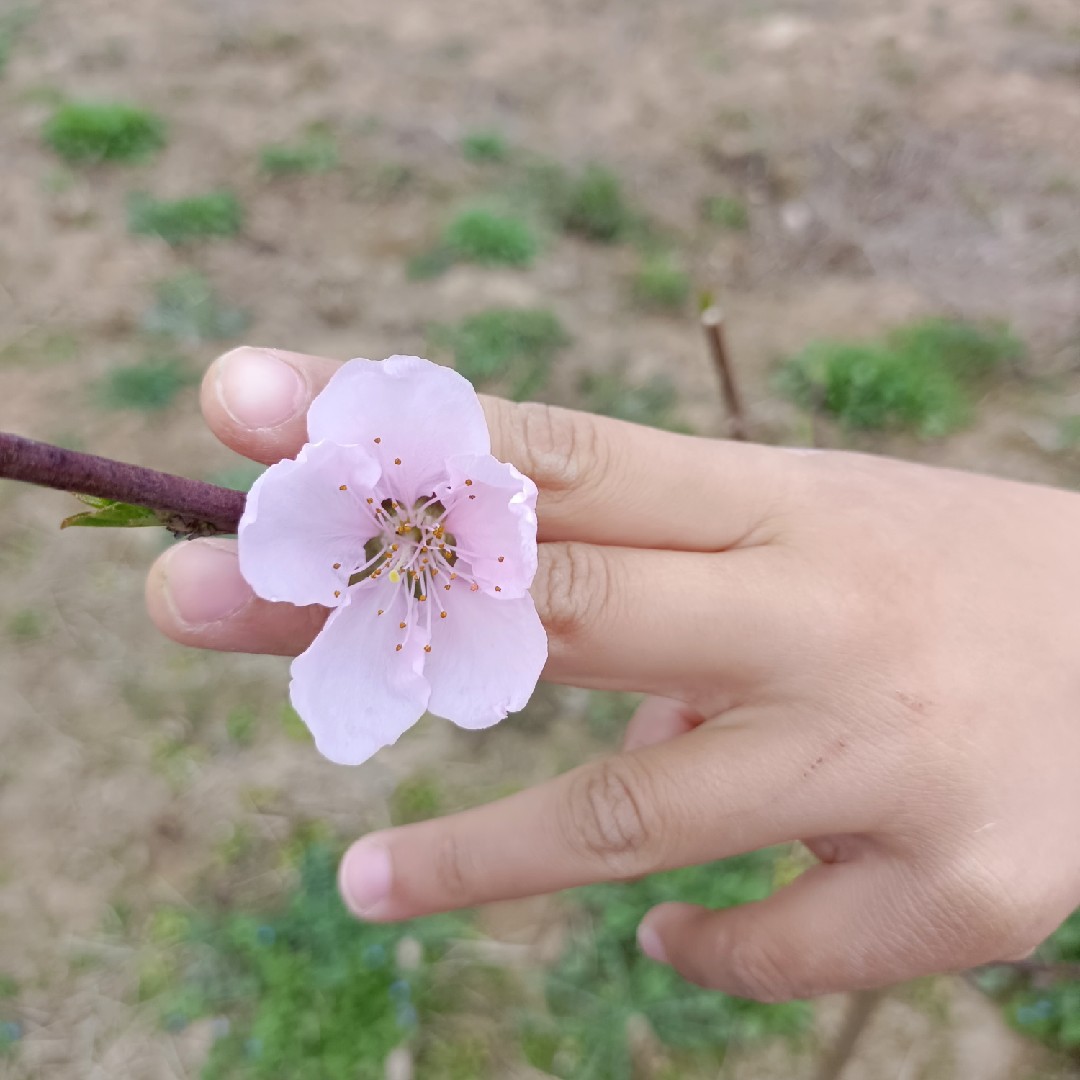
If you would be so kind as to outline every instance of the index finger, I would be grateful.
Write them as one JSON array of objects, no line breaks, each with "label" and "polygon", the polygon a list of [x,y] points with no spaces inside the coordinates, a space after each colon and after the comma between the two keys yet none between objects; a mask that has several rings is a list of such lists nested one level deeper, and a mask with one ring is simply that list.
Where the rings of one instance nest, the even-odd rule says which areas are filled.
[{"label": "index finger", "polygon": [[625,880],[668,869],[711,861],[807,836],[849,832],[857,818],[859,792],[827,790],[824,784],[805,782],[806,765],[819,750],[812,735],[778,734],[776,725],[764,721],[735,728],[709,724],[664,743],[587,764],[543,784],[469,811],[368,835],[353,845],[342,860],[339,882],[345,901],[356,916],[375,921],[399,920],[488,902],[531,896],[602,881]]},{"label": "index finger", "polygon": [[[567,540],[696,551],[713,551],[755,544],[797,460],[768,447],[683,436],[576,411],[482,397],[495,456],[514,465],[539,486],[540,540]],[[295,455],[307,440],[306,413],[311,401],[326,385],[341,364],[329,359],[284,351],[243,348],[228,353],[210,366],[202,385],[202,407],[209,427],[225,445],[257,461],[269,463]]]}]

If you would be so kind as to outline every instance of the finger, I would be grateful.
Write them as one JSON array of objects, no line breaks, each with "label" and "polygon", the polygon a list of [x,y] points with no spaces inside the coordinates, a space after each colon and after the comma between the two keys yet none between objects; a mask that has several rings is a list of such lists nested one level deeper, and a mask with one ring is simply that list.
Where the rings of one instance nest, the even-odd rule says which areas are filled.
[{"label": "finger", "polygon": [[146,581],[146,603],[153,622],[167,636],[185,645],[216,650],[291,655],[301,653],[319,632],[328,614],[325,608],[273,604],[256,597],[240,573],[235,541],[215,538],[191,540],[174,545],[155,562]]},{"label": "finger", "polygon": [[492,901],[540,894],[600,881],[629,879],[668,868],[698,863],[778,843],[797,835],[849,831],[851,818],[843,798],[826,795],[827,779],[812,785],[800,780],[810,749],[762,724],[737,728],[705,725],[679,739],[583,766],[545,784],[463,813],[370,835],[352,846],[343,860],[339,879],[344,897],[354,914],[372,920],[395,920]]},{"label": "finger", "polygon": [[[729,708],[769,677],[777,650],[807,622],[799,613],[798,593],[765,565],[766,552],[749,550],[719,556],[685,552],[656,552],[562,543],[540,545],[540,567],[531,592],[550,644],[544,679],[595,689],[628,689],[668,695],[699,684],[702,671],[709,673],[710,684],[724,688],[716,707]],[[270,603],[255,597],[239,572],[235,540],[189,541],[173,547],[157,561],[147,582],[147,602],[153,620],[166,635],[187,645],[229,651],[297,655],[309,645],[327,617],[326,608]],[[707,578],[724,603],[718,608],[711,591],[685,587],[686,583]],[[768,598],[776,588],[786,595],[783,623]]]},{"label": "finger", "polygon": [[946,969],[956,969],[987,960],[964,955],[966,935],[960,910],[940,909],[927,895],[915,896],[913,868],[877,858],[853,863],[817,866],[766,900],[717,912],[680,902],[661,905],[647,914],[638,928],[638,944],[650,958],[669,964],[689,981],[739,997],[777,1002],[888,985]]},{"label": "finger", "polygon": [[658,744],[687,733],[705,722],[705,717],[684,702],[657,696],[649,696],[639,705],[630,720],[624,733],[622,748],[624,752]]},{"label": "finger", "polygon": [[[570,539],[602,544],[712,551],[751,544],[774,509],[798,459],[763,446],[692,438],[576,411],[483,398],[495,456],[513,464],[539,486],[540,539]],[[305,416],[311,400],[323,389],[339,365],[333,360],[277,350],[241,348],[222,356],[210,367],[203,381],[202,404],[208,425],[226,445],[265,464],[296,454],[307,439]]]}]

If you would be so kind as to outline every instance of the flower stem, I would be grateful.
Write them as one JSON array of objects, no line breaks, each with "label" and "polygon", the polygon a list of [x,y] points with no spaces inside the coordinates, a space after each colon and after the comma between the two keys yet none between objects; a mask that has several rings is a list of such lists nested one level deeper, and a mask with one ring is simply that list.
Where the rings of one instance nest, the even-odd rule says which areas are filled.
[{"label": "flower stem", "polygon": [[746,441],[749,436],[747,423],[724,333],[724,317],[719,308],[711,304],[702,312],[701,321],[711,355],[721,381],[723,402],[728,416],[729,435],[733,440]]},{"label": "flower stem", "polygon": [[50,488],[147,507],[167,517],[163,524],[178,533],[197,535],[236,533],[246,498],[243,492],[110,459],[74,451],[0,431],[0,478],[7,478]]}]

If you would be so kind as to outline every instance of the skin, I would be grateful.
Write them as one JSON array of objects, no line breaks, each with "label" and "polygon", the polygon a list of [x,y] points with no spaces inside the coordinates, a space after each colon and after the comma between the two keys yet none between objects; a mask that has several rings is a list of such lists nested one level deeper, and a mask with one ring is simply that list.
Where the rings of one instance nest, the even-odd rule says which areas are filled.
[{"label": "skin", "polygon": [[[532,593],[550,637],[549,681],[650,694],[629,724],[621,752],[484,807],[363,837],[344,856],[340,879],[344,900],[359,918],[382,922],[605,880],[623,880],[801,838],[821,862],[768,900],[716,913],[676,902],[652,909],[638,929],[643,951],[695,982],[747,998],[775,1001],[872,986],[1026,955],[1080,903],[1080,865],[1075,840],[1080,811],[1080,495],[847,453],[812,453],[678,436],[570,411],[484,400],[495,455],[514,464],[539,484],[540,567]],[[153,568],[146,588],[150,614],[166,635],[194,647],[292,655],[306,648],[326,615],[321,609],[269,604],[251,595],[239,574],[231,542],[212,540],[176,545]],[[266,464],[296,453],[306,439],[305,410],[338,365],[334,361],[278,351],[237,350],[214,362],[203,383],[202,405],[209,428],[231,449]]]}]

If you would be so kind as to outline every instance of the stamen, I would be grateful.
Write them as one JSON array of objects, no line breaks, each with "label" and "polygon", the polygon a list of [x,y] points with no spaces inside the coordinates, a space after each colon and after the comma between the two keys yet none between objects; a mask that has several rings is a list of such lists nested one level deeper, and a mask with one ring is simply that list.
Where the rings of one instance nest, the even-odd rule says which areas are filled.
[{"label": "stamen", "polygon": [[373,441],[377,444],[381,443],[381,437],[375,437]]},{"label": "stamen", "polygon": [[341,595],[341,591],[339,590],[335,590],[333,594],[335,598],[339,598]]},{"label": "stamen", "polygon": [[397,465],[401,465],[401,462],[402,463],[400,458],[395,458],[394,460],[394,464]]},{"label": "stamen", "polygon": [[431,653],[432,649],[432,645],[428,644],[424,646],[424,652],[427,653]]},{"label": "stamen", "polygon": [[341,563],[339,562],[335,562],[332,567],[335,571],[341,568]]},{"label": "stamen", "polygon": [[494,592],[498,593],[502,591],[501,587],[496,585],[494,588]]},{"label": "stamen", "polygon": [[505,556],[499,556],[497,560],[499,563],[503,563],[505,560]]},{"label": "stamen", "polygon": [[403,621],[399,623],[399,628],[401,629],[405,629],[407,625],[408,624],[404,621]]},{"label": "stamen", "polygon": [[440,618],[444,620],[447,616],[447,612],[444,610],[440,612]]},{"label": "stamen", "polygon": [[339,490],[345,492],[343,491],[347,491],[347,484],[343,484],[339,486]]},{"label": "stamen", "polygon": [[470,479],[466,479],[464,483],[465,483],[465,486],[472,486],[474,482]]},{"label": "stamen", "polygon": [[394,651],[398,652],[402,651],[403,647],[403,644],[397,644]]},{"label": "stamen", "polygon": [[379,609],[378,608],[377,615],[381,616],[384,613],[384,609]]},{"label": "stamen", "polygon": [[470,587],[470,592],[475,592],[479,590],[479,586],[477,582],[473,582]]},{"label": "stamen", "polygon": [[450,591],[451,587],[451,585],[450,584],[447,584],[443,586],[445,591]]}]

